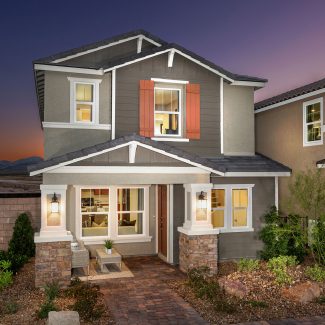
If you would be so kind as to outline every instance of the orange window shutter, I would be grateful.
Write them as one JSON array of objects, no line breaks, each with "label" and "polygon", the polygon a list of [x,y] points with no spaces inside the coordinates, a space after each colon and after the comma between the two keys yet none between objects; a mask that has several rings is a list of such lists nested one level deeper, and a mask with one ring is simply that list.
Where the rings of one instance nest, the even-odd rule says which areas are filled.
[{"label": "orange window shutter", "polygon": [[139,108],[139,117],[140,135],[147,137],[153,137],[154,133],[154,81],[148,80],[140,80]]},{"label": "orange window shutter", "polygon": [[200,139],[200,84],[187,84],[186,87],[186,137],[190,139]]}]

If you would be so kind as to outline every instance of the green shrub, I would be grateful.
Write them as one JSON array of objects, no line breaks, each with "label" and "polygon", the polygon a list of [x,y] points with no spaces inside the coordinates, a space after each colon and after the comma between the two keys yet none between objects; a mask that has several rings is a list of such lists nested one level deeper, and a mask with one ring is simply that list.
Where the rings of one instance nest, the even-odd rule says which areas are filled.
[{"label": "green shrub", "polygon": [[306,276],[310,278],[310,279],[314,281],[321,282],[325,281],[325,269],[317,265],[311,267],[307,267],[305,272]]},{"label": "green shrub", "polygon": [[73,280],[69,288],[65,292],[66,296],[75,298],[77,300],[72,307],[73,310],[77,311],[82,318],[87,321],[91,321],[100,318],[104,311],[104,305],[98,304],[98,300],[101,295],[98,285],[93,285],[83,282],[79,280]]},{"label": "green shrub", "polygon": [[8,251],[9,252],[1,251],[0,252],[0,260],[7,260],[11,262],[11,266],[10,269],[14,274],[28,261],[28,257],[23,255],[16,255],[12,252]]},{"label": "green shrub", "polygon": [[26,256],[27,258],[35,256],[34,232],[31,223],[27,214],[22,212],[18,217],[15,224],[12,237],[9,243],[9,248],[8,250],[9,254],[17,256]]},{"label": "green shrub", "polygon": [[318,303],[321,304],[325,304],[325,296],[320,296],[317,300]]},{"label": "green shrub", "polygon": [[266,223],[260,233],[260,238],[264,243],[264,248],[261,252],[261,257],[266,260],[282,255],[296,256],[299,261],[302,261],[307,252],[306,246],[307,244],[307,235],[302,226],[301,219],[298,215],[290,215],[285,219],[280,216],[276,208],[272,207],[264,216],[265,222]]},{"label": "green shrub", "polygon": [[241,272],[251,272],[258,269],[259,267],[259,261],[257,260],[252,259],[248,259],[242,258],[238,263],[238,271]]},{"label": "green shrub", "polygon": [[252,300],[247,301],[245,302],[247,303],[253,307],[266,308],[268,307],[268,304],[266,302],[262,301]]},{"label": "green shrub", "polygon": [[53,301],[46,301],[46,302],[42,304],[40,310],[38,312],[38,316],[40,319],[44,319],[48,317],[48,313],[51,311],[58,311],[58,308],[54,305]]},{"label": "green shrub", "polygon": [[5,314],[14,314],[18,311],[19,307],[20,306],[16,303],[18,302],[13,301],[10,301],[6,302],[2,308],[2,312]]},{"label": "green shrub", "polygon": [[7,286],[11,284],[12,284],[13,280],[12,279],[12,271],[10,271],[11,263],[10,261],[2,260],[0,262],[0,291],[1,291]]},{"label": "green shrub", "polygon": [[202,267],[193,268],[188,271],[188,283],[193,290],[196,297],[206,299],[210,301],[216,311],[230,313],[234,312],[235,308],[232,304],[228,303],[223,295],[223,292],[218,283],[214,278],[210,277],[210,271],[209,267],[205,266],[200,266]]},{"label": "green shrub", "polygon": [[276,282],[280,284],[288,284],[292,283],[292,277],[288,274],[287,269],[288,266],[292,266],[297,265],[297,260],[295,256],[281,256],[270,259],[267,264],[268,267],[275,276],[276,278]]},{"label": "green shrub", "polygon": [[325,248],[324,250],[325,244],[325,215],[322,215],[316,222],[314,226],[312,228],[312,238],[311,247],[314,255],[317,262],[318,263],[325,266]]},{"label": "green shrub", "polygon": [[51,282],[53,283],[49,283],[44,286],[45,294],[47,298],[48,301],[52,301],[58,296],[60,288],[57,282]]}]

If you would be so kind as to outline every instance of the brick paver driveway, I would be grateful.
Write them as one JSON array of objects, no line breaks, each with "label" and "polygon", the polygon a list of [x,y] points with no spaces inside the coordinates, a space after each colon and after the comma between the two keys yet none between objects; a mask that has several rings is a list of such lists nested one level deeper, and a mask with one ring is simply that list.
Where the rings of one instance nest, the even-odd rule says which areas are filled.
[{"label": "brick paver driveway", "polygon": [[191,306],[169,288],[167,281],[172,279],[183,278],[184,276],[178,269],[167,264],[162,261],[157,257],[136,257],[124,259],[125,263],[134,274],[134,278],[125,278],[105,280],[99,283],[106,302],[117,324],[142,324],[207,324]]}]

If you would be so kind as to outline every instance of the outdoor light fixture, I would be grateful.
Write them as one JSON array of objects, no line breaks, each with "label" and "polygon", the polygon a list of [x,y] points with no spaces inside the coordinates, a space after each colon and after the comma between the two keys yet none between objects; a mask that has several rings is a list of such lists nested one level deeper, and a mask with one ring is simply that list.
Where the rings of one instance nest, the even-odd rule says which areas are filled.
[{"label": "outdoor light fixture", "polygon": [[207,196],[205,192],[201,191],[199,195],[198,194],[199,208],[202,209],[206,209],[207,207]]},{"label": "outdoor light fixture", "polygon": [[54,213],[58,213],[59,211],[59,202],[57,197],[55,193],[54,194],[51,201],[51,212]]}]

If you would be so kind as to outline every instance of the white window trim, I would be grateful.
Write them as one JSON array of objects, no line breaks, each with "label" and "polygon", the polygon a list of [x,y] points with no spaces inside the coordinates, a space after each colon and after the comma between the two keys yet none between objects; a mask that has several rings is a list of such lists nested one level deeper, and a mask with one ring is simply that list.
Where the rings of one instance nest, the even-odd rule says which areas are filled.
[{"label": "white window trim", "polygon": [[[225,189],[225,205],[224,212],[225,210],[224,219],[225,217],[224,223],[224,227],[220,228],[213,228],[215,229],[219,229],[220,233],[233,232],[250,232],[254,231],[252,221],[252,189],[256,184],[224,184],[220,185],[214,184],[212,189]],[[233,209],[232,208],[232,190],[236,190],[243,189],[248,190],[248,196],[247,219],[247,226],[241,227],[233,227],[232,224]]]},{"label": "white window trim", "polygon": [[[321,97],[303,103],[303,146],[306,147],[311,146],[322,145],[323,143],[323,98]],[[306,116],[307,106],[311,105],[319,103],[320,103],[320,114],[321,134],[321,140],[315,141],[308,141],[307,138],[307,125],[315,123],[316,122],[308,123],[306,121]]]},{"label": "white window trim", "polygon": [[[77,125],[87,125],[91,126],[95,125],[99,125],[99,85],[102,80],[100,79],[91,79],[77,78],[67,77],[70,82],[70,123]],[[77,121],[76,116],[76,84],[89,84],[93,86],[93,92],[92,111],[92,121],[88,122]]]},{"label": "white window trim", "polygon": [[[181,88],[177,87],[169,87],[155,86],[154,89],[154,137],[165,138],[171,138],[169,139],[176,138],[182,138],[183,133],[182,130],[182,120],[183,116],[182,111],[183,111],[182,102],[182,97],[183,93]],[[178,112],[158,111],[155,110],[155,95],[156,89],[161,90],[175,90],[179,92],[179,110]],[[177,114],[178,116],[178,134],[156,134],[155,127],[156,113],[159,114]]]},{"label": "white window trim", "polygon": [[[103,244],[105,239],[110,239],[117,243],[147,242],[151,241],[152,237],[149,234],[149,191],[150,185],[129,185],[113,186],[79,185],[74,187],[76,191],[75,200],[75,206],[76,216],[75,221],[76,237],[86,243],[99,244]],[[109,211],[102,212],[101,214],[108,214],[108,236],[82,236],[82,215],[80,207],[81,193],[82,189],[109,189]],[[134,235],[118,235],[117,208],[117,190],[123,188],[144,188],[144,201],[143,224],[143,233]]]}]

